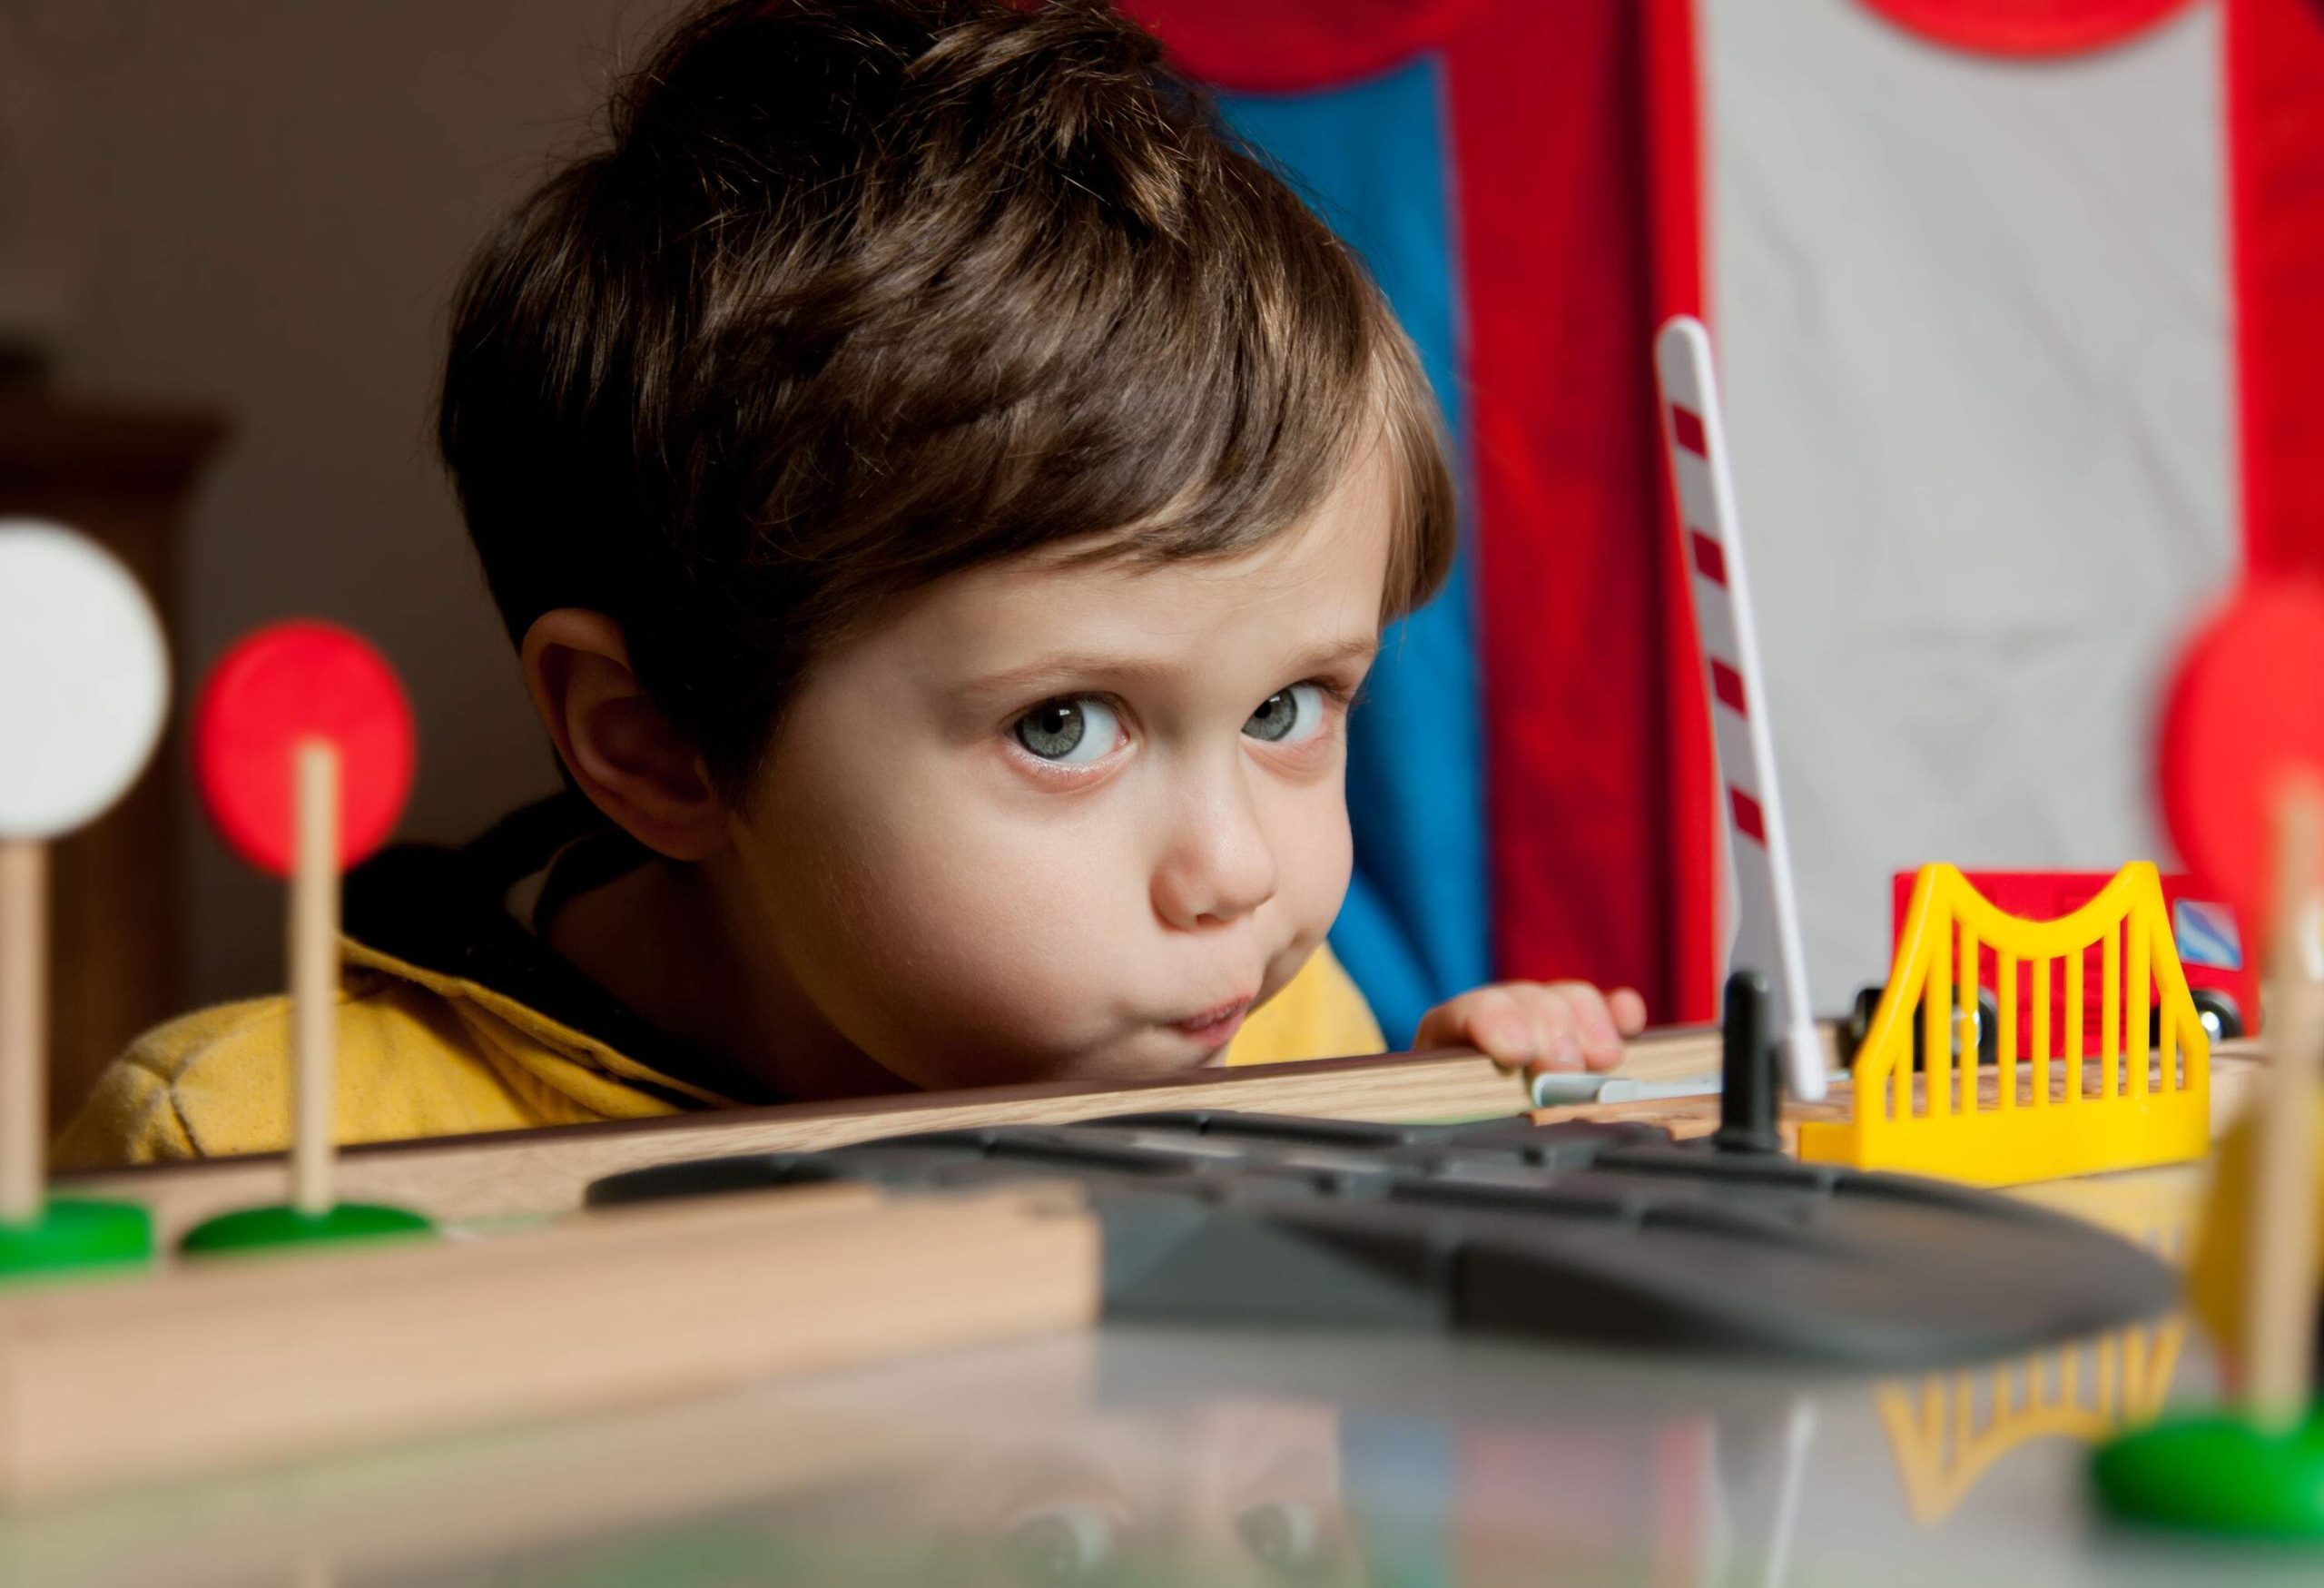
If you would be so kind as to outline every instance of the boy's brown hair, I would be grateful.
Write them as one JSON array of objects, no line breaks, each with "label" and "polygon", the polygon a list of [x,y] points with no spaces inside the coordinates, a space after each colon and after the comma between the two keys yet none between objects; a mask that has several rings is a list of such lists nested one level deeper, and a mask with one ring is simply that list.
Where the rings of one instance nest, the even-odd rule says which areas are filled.
[{"label": "boy's brown hair", "polygon": [[458,291],[440,404],[439,445],[511,636],[556,607],[596,608],[621,624],[640,680],[734,796],[811,658],[883,604],[957,569],[1082,540],[1094,554],[1151,560],[1232,556],[1279,532],[1321,499],[1359,444],[1389,447],[1400,484],[1399,532],[1384,616],[1400,616],[1434,592],[1453,553],[1452,492],[1434,409],[1413,350],[1359,263],[1275,173],[1222,131],[1206,99],[1166,64],[1156,40],[1102,0],[750,0],[694,12],[615,93],[608,141],[547,180],[483,246]]}]

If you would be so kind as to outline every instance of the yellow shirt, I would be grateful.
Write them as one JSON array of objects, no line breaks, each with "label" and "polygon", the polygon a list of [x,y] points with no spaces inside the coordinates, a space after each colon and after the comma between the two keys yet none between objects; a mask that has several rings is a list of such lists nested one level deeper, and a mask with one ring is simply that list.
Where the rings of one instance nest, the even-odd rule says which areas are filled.
[{"label": "yellow shirt", "polygon": [[[670,1077],[474,979],[430,971],[349,939],[341,982],[335,1116],[337,1139],[348,1143],[641,1118],[734,1105],[727,1099]],[[55,1144],[55,1167],[76,1168],[278,1150],[287,1146],[290,1122],[287,999],[275,997],[219,1006],[183,1016],[150,1032],[103,1073],[94,1093]],[[1379,1051],[1385,1044],[1366,1003],[1328,949],[1320,949],[1291,982],[1248,1020],[1227,1050],[1227,1064],[1253,1064]]]}]

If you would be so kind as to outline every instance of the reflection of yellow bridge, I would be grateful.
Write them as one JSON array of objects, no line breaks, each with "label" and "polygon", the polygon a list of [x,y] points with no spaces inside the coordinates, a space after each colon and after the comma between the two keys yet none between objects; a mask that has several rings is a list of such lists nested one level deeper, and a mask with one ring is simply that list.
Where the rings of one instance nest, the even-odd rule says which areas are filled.
[{"label": "reflection of yellow bridge", "polygon": [[[1876,1395],[1878,1414],[1899,1469],[1909,1513],[1916,1524],[1929,1526],[1945,1520],[1999,1459],[2022,1444],[2053,1435],[2093,1444],[2159,1416],[2173,1379],[2187,1325],[2182,1317],[2163,1323],[2129,1327],[2005,1365],[1886,1384]],[[2158,1187],[2135,1177],[2102,1184],[2122,1195],[2077,1209],[2182,1268],[2186,1261],[2191,1210],[2181,1187]]]},{"label": "reflection of yellow bridge", "polygon": [[1883,1386],[1876,1395],[1879,1415],[1898,1464],[1909,1511],[1915,1524],[1934,1524],[1949,1515],[1988,1469],[2015,1446],[2048,1435],[2094,1443],[2126,1426],[2151,1421],[2159,1414],[2171,1386],[2186,1326],[2181,1318],[2162,1325],[2130,1328],[2001,1368],[1930,1377],[1915,1391],[1904,1384]]},{"label": "reflection of yellow bridge", "polygon": [[[2126,865],[2096,897],[2066,917],[2031,922],[1999,911],[1949,864],[1921,870],[1888,982],[1855,1066],[1851,1118],[1802,1124],[1801,1158],[1932,1174],[1978,1184],[2006,1184],[2199,1159],[2209,1149],[2209,1044],[2180,964],[2154,865]],[[1968,1042],[1957,1066],[1953,1056],[1955,1022],[1972,1031],[1983,946],[1993,950],[1999,1064],[1983,1079]],[[2089,1030],[2085,960],[2094,947],[2101,957],[2096,1041]],[[2159,1063],[2147,1061],[2148,1011],[2160,1002]],[[1925,1074],[1915,1086],[1913,1021],[1919,1019]],[[2028,1018],[2021,1021],[2021,982],[2030,991]],[[2053,1010],[2053,985],[2063,979],[2063,1010]]]}]

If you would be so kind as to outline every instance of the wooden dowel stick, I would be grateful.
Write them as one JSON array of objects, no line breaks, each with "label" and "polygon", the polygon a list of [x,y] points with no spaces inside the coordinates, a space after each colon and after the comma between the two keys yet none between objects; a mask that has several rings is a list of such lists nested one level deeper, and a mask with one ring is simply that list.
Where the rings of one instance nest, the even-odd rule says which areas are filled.
[{"label": "wooden dowel stick", "polygon": [[2304,1421],[2310,1406],[2317,1240],[2315,1178],[2317,1171],[2316,1096],[2324,1045],[2324,980],[2318,977],[2313,947],[2299,939],[2315,930],[2317,899],[2324,872],[2324,789],[2304,778],[2280,796],[2276,823],[2275,919],[2270,951],[2271,995],[2267,1007],[2271,1062],[2267,1093],[2256,1118],[2250,1205],[2246,1214],[2248,1399],[2252,1418],[2264,1428],[2286,1430]]},{"label": "wooden dowel stick", "polygon": [[293,1027],[294,1123],[291,1153],[294,1205],[303,1214],[320,1215],[333,1207],[333,1112],[339,966],[338,931],[340,915],[339,816],[340,761],[336,747],[326,741],[304,741],[296,749],[296,843],[290,911],[290,967]]},{"label": "wooden dowel stick", "polygon": [[0,1223],[27,1224],[41,1214],[44,1201],[48,851],[44,843],[26,840],[0,840]]}]

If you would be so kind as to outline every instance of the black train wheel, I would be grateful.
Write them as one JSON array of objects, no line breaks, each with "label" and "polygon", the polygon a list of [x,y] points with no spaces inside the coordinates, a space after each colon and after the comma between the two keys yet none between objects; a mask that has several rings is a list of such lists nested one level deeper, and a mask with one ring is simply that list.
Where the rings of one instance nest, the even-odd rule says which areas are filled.
[{"label": "black train wheel", "polygon": [[[1957,1012],[1953,1021],[1952,1057],[1957,1060],[1962,1055],[1964,1024],[1974,1027],[1974,1041],[1980,1064],[1997,1063],[1999,1015],[1997,998],[1990,989],[1979,987],[1974,1011],[1965,1020]],[[1853,1068],[1869,1031],[1885,989],[1867,986],[1860,990],[1847,1015],[1838,1024],[1836,1034],[1843,1063]],[[1913,1026],[1915,1069],[1925,1069],[1922,1043],[1923,1026],[1916,1011]]]},{"label": "black train wheel", "polygon": [[[2231,996],[2213,989],[2195,989],[2191,991],[2191,1001],[2211,1041],[2216,1042],[2239,1039],[2246,1034],[2246,1029],[2236,1003]],[[2161,1016],[2159,1007],[2150,1011],[2150,1048],[2161,1046]]]},{"label": "black train wheel", "polygon": [[1878,986],[1866,986],[1859,991],[1847,1014],[1836,1024],[1836,1044],[1842,1064],[1852,1069],[1866,1038],[1884,990]]},{"label": "black train wheel", "polygon": [[2245,1036],[2247,1029],[2233,998],[2217,990],[2206,988],[2192,990],[2191,999],[2197,1013],[2213,1041],[2231,1041]]}]

